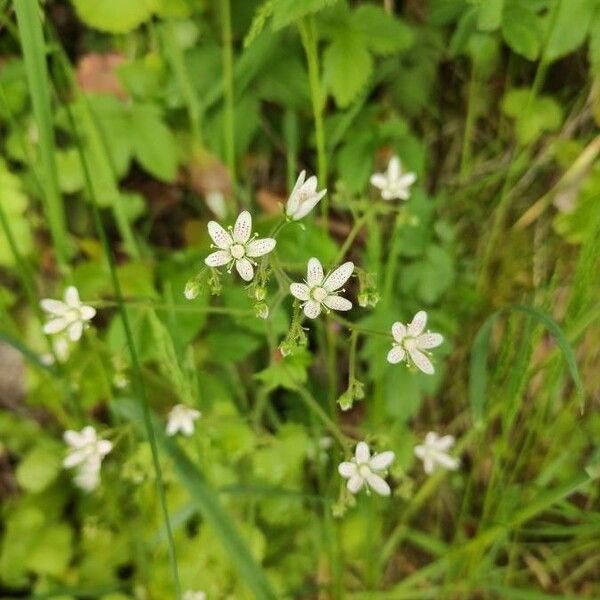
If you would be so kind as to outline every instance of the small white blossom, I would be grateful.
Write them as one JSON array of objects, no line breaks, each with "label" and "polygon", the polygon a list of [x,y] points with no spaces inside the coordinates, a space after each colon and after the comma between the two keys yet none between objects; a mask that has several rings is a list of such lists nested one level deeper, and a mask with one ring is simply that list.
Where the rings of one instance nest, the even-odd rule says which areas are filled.
[{"label": "small white blossom", "polygon": [[287,202],[286,213],[289,218],[296,221],[301,219],[311,211],[326,193],[326,189],[317,192],[317,179],[314,175],[305,180],[306,173],[303,169],[299,176]]},{"label": "small white blossom", "polygon": [[201,412],[181,404],[176,404],[169,413],[166,430],[167,436],[173,436],[180,432],[186,436],[191,436],[194,431],[194,424],[195,420],[201,417]]},{"label": "small white blossom", "polygon": [[253,265],[257,263],[251,259],[268,254],[275,248],[276,240],[272,238],[256,239],[257,233],[251,239],[252,223],[252,218],[249,212],[243,210],[238,217],[232,230],[227,231],[215,221],[209,221],[208,226],[208,232],[218,250],[209,255],[205,260],[206,265],[210,267],[216,267],[227,265],[229,273],[234,265],[242,278],[246,281],[252,280],[254,273]]},{"label": "small white blossom", "polygon": [[220,219],[224,219],[227,214],[227,208],[224,195],[221,190],[213,190],[206,194],[205,201],[208,206],[213,213]]},{"label": "small white blossom", "polygon": [[372,185],[378,188],[381,192],[381,197],[385,200],[399,199],[402,200],[408,200],[410,196],[410,188],[417,179],[416,174],[412,172],[403,172],[401,162],[397,156],[393,156],[389,161],[386,173],[376,173],[371,176],[370,181]]},{"label": "small white blossom", "polygon": [[366,483],[367,490],[372,489],[379,494],[383,496],[389,496],[391,492],[389,485],[381,476],[391,464],[395,457],[394,452],[387,451],[371,456],[369,446],[364,442],[359,442],[356,447],[354,456],[351,461],[339,463],[338,471],[342,477],[348,479],[347,488],[352,494],[356,494]]},{"label": "small white blossom", "polygon": [[207,597],[205,592],[203,591],[186,591],[183,595],[183,600],[206,600]]},{"label": "small white blossom", "polygon": [[455,444],[455,438],[450,435],[440,437],[434,432],[428,432],[425,437],[424,444],[418,445],[414,448],[414,452],[417,457],[423,461],[424,469],[425,473],[430,474],[439,466],[448,470],[456,470],[459,465],[459,460],[448,455],[448,450]]},{"label": "small white blossom", "polygon": [[41,308],[52,317],[43,327],[44,334],[56,334],[66,330],[69,337],[74,343],[81,338],[84,324],[95,316],[96,310],[92,307],[81,303],[78,291],[73,285],[66,288],[63,301],[52,299],[43,299],[40,303]]},{"label": "small white blossom", "polygon": [[48,365],[53,365],[55,362],[55,356],[59,363],[64,363],[68,360],[70,353],[70,344],[68,338],[63,335],[57,335],[52,338],[52,343],[53,353],[45,353],[40,357],[43,364]]},{"label": "small white blossom", "polygon": [[353,273],[354,265],[351,261],[345,263],[325,276],[320,261],[314,257],[309,260],[308,265],[306,283],[291,283],[289,292],[295,297],[303,302],[303,309],[306,316],[313,319],[319,316],[323,307],[327,310],[349,311],[352,307],[352,303],[346,299],[336,293],[344,291],[342,287]]},{"label": "small white blossom", "polygon": [[63,462],[64,468],[69,469],[76,468],[76,474],[74,480],[77,486],[86,491],[91,491],[96,488],[100,480],[99,474],[102,461],[107,454],[112,450],[113,445],[110,441],[99,438],[93,426],[86,426],[80,432],[69,430],[64,432],[63,437],[70,449]]},{"label": "small white blossom", "polygon": [[392,327],[392,333],[394,340],[393,346],[387,356],[388,362],[394,364],[405,361],[409,364],[413,364],[424,373],[429,374],[434,374],[434,367],[427,355],[427,350],[437,347],[443,342],[443,336],[438,333],[424,332],[427,321],[427,313],[424,311],[419,311],[414,317],[410,324],[406,325],[399,322],[395,322]]}]

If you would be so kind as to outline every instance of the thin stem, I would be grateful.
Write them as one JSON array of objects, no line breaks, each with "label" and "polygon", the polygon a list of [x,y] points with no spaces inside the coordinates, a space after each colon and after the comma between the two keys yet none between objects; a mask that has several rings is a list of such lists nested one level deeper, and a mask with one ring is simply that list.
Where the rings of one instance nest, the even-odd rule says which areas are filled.
[{"label": "thin stem", "polygon": [[469,174],[471,166],[472,144],[473,131],[476,118],[476,112],[478,99],[479,83],[479,72],[474,63],[473,63],[469,85],[468,104],[463,137],[459,178],[461,182],[465,181]]},{"label": "thin stem", "polygon": [[[324,102],[319,75],[318,47],[313,17],[309,16],[298,23],[299,30],[307,61],[311,97],[315,130],[318,160],[318,174],[321,185],[327,185],[328,169],[323,118]],[[322,200],[323,218],[325,231],[328,232],[329,210],[329,199],[326,194]]]},{"label": "thin stem", "polygon": [[360,218],[356,219],[352,228],[339,251],[334,262],[336,265],[340,263],[346,255],[350,247],[358,234],[369,218],[375,211],[375,209],[366,210]]},{"label": "thin stem", "polygon": [[402,241],[401,232],[402,226],[405,221],[403,213],[398,213],[396,217],[392,235],[391,246],[385,270],[383,293],[383,305],[388,307],[394,287],[395,278]]},{"label": "thin stem", "polygon": [[221,17],[222,25],[223,57],[223,85],[225,96],[225,147],[227,163],[234,190],[236,186],[235,153],[234,99],[233,64],[233,55],[230,0],[221,0],[220,4],[222,13]]}]

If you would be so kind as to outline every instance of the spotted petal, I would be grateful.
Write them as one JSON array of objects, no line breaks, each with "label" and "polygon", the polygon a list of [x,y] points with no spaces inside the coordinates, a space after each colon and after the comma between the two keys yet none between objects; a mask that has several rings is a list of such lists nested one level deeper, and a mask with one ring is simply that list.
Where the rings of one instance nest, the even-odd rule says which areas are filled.
[{"label": "spotted petal", "polygon": [[234,226],[233,235],[234,241],[244,244],[249,240],[251,234],[252,226],[252,219],[251,214],[247,211],[242,211],[238,217]]},{"label": "spotted petal", "polygon": [[222,266],[228,263],[232,258],[230,253],[226,250],[219,250],[212,253],[205,258],[205,264],[210,267],[217,267]]},{"label": "spotted petal", "polygon": [[323,287],[329,292],[333,292],[341,288],[346,282],[352,274],[354,269],[354,264],[351,262],[346,262],[328,275],[323,284]]},{"label": "spotted petal", "polygon": [[305,315],[309,318],[313,319],[318,317],[321,311],[321,304],[313,300],[308,300],[304,305],[303,310]]},{"label": "spotted petal", "polygon": [[356,461],[359,465],[360,464],[368,462],[370,457],[370,452],[368,444],[362,441],[357,444],[355,451],[355,455]]},{"label": "spotted petal", "polygon": [[307,301],[310,297],[310,291],[307,285],[300,283],[291,283],[290,286],[290,292],[293,296],[302,301]]},{"label": "spotted petal", "polygon": [[403,361],[406,357],[406,353],[404,349],[399,345],[395,345],[388,353],[387,357],[387,361],[392,364],[396,364]]},{"label": "spotted petal", "polygon": [[228,248],[234,242],[229,232],[226,231],[221,225],[214,221],[210,221],[208,224],[208,232],[215,245],[219,248],[223,250]]},{"label": "spotted petal", "polygon": [[347,484],[347,488],[352,494],[356,494],[364,485],[364,480],[359,474],[355,474],[348,480]]},{"label": "spotted petal", "polygon": [[352,303],[346,299],[340,296],[334,295],[329,295],[324,299],[323,304],[329,308],[333,310],[342,311],[349,311],[352,307]]},{"label": "spotted petal", "polygon": [[427,313],[424,311],[418,311],[411,322],[408,326],[408,335],[412,337],[416,337],[422,334],[425,328],[427,321]]},{"label": "spotted petal", "polygon": [[307,277],[307,282],[309,286],[313,286],[320,285],[323,281],[324,275],[323,268],[319,260],[314,257],[308,260]]},{"label": "spotted petal", "polygon": [[246,281],[251,281],[254,274],[254,270],[252,265],[250,261],[245,258],[236,261],[236,268],[240,276]]},{"label": "spotted petal", "polygon": [[392,493],[390,487],[385,480],[378,475],[374,473],[367,474],[367,482],[370,487],[381,496],[388,496]]},{"label": "spotted petal", "polygon": [[434,348],[442,344],[444,339],[442,335],[438,333],[426,333],[419,336],[416,341],[417,347],[420,349],[429,349]]},{"label": "spotted petal", "polygon": [[433,365],[429,359],[424,353],[419,350],[415,348],[411,348],[409,351],[410,356],[416,367],[426,374],[430,375],[434,373],[434,369]]},{"label": "spotted petal", "polygon": [[261,238],[263,239],[258,239],[251,242],[246,246],[246,254],[251,257],[259,257],[264,255],[270,252],[274,249],[276,244],[276,240],[272,238]]},{"label": "spotted petal", "polygon": [[394,339],[397,343],[401,343],[407,334],[407,330],[405,325],[399,322],[395,322],[392,326],[392,335]]},{"label": "spotted petal", "polygon": [[357,471],[357,467],[356,463],[352,462],[343,462],[339,464],[338,469],[339,474],[343,477],[348,478],[352,477]]}]

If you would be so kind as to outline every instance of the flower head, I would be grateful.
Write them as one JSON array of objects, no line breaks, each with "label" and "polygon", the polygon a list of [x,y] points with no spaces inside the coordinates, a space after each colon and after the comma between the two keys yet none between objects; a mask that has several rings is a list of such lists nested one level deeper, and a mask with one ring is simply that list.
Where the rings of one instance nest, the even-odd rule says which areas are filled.
[{"label": "flower head", "polygon": [[288,200],[286,211],[287,216],[293,220],[300,220],[311,211],[326,193],[326,189],[317,192],[317,179],[314,175],[310,177],[305,181],[306,172],[303,170],[300,174],[292,191]]},{"label": "flower head", "polygon": [[276,240],[272,238],[256,239],[257,233],[251,239],[252,223],[252,217],[248,211],[242,211],[238,217],[233,228],[228,231],[214,221],[208,222],[208,232],[218,250],[210,254],[205,260],[205,264],[210,267],[216,267],[227,265],[229,273],[234,265],[242,278],[246,281],[252,280],[254,273],[253,265],[257,263],[253,259],[267,254],[273,250],[276,244]]},{"label": "flower head", "polygon": [[64,468],[69,469],[76,468],[76,474],[74,480],[77,486],[86,491],[91,491],[96,488],[100,480],[99,474],[102,461],[107,454],[112,450],[113,445],[110,441],[99,438],[93,426],[86,426],[80,432],[69,430],[64,432],[63,437],[70,449],[63,462]]},{"label": "flower head", "polygon": [[450,435],[440,437],[434,432],[427,433],[423,444],[415,446],[414,452],[417,457],[423,461],[424,470],[427,474],[431,474],[438,466],[448,470],[456,470],[459,465],[459,459],[449,456],[447,452],[455,443],[455,438]]},{"label": "flower head", "polygon": [[437,347],[443,342],[443,336],[438,333],[424,332],[427,321],[427,313],[424,311],[419,311],[414,317],[410,324],[406,325],[399,322],[395,322],[392,327],[392,333],[394,340],[393,346],[387,356],[388,362],[394,364],[405,361],[409,364],[413,364],[424,373],[429,374],[434,374],[434,367],[427,355],[427,350]]},{"label": "flower head", "polygon": [[188,590],[190,591],[186,591],[183,595],[183,600],[206,600],[207,597],[205,592],[203,591],[194,591]]},{"label": "flower head", "polygon": [[359,442],[356,447],[354,456],[351,461],[339,463],[338,471],[342,477],[348,479],[347,488],[352,494],[356,494],[366,483],[367,490],[372,489],[379,494],[383,496],[389,496],[391,492],[389,485],[381,476],[391,464],[395,457],[394,452],[387,451],[371,456],[369,446],[364,442]]},{"label": "flower head", "polygon": [[43,327],[44,334],[56,334],[66,330],[69,337],[74,342],[80,340],[83,330],[84,324],[95,316],[96,310],[92,307],[81,303],[78,291],[73,285],[66,288],[63,301],[51,299],[43,299],[40,303],[41,308],[52,317]]},{"label": "flower head", "polygon": [[311,258],[308,263],[306,283],[291,283],[289,292],[295,297],[303,302],[304,313],[309,319],[318,317],[323,307],[327,310],[349,311],[352,307],[352,303],[336,293],[343,290],[342,287],[353,273],[354,267],[353,262],[347,262],[335,269],[325,277],[323,268],[318,258]]},{"label": "flower head", "polygon": [[194,431],[194,424],[195,420],[201,417],[201,412],[181,404],[177,404],[169,412],[166,432],[168,436],[173,436],[180,432],[186,436],[191,436]]},{"label": "flower head", "polygon": [[416,174],[412,172],[403,172],[401,162],[397,156],[393,156],[389,161],[386,173],[376,173],[371,176],[370,181],[372,185],[378,188],[381,192],[381,197],[385,200],[390,200],[394,199],[407,200],[410,196],[410,188],[417,179]]}]

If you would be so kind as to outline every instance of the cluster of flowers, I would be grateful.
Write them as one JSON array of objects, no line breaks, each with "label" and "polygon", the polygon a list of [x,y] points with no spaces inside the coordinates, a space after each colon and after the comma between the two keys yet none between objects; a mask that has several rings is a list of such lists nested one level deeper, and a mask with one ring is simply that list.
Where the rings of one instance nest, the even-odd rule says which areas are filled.
[{"label": "cluster of flowers", "polygon": [[[270,237],[260,238],[252,232],[252,217],[248,211],[243,211],[238,216],[233,227],[226,229],[213,220],[208,223],[208,232],[216,248],[205,260],[205,264],[212,269],[225,266],[230,273],[234,267],[243,280],[249,282],[253,280],[258,258],[266,256],[276,248],[276,240]],[[348,261],[326,273],[317,257],[308,260],[306,281],[291,283],[289,289],[292,296],[298,300],[305,316],[310,319],[317,319],[322,312],[350,310],[353,306],[351,301],[341,295],[345,291],[343,287],[354,272],[354,264]],[[430,359],[430,350],[443,344],[443,335],[426,330],[427,313],[421,309],[407,325],[396,321],[391,328],[392,346],[386,358],[391,364],[404,363],[429,375],[434,374],[434,367]],[[341,476],[347,479],[347,488],[353,495],[364,487],[386,497],[392,492],[383,477],[395,458],[392,450],[372,455],[368,443],[362,441],[357,444],[353,458],[340,464],[338,470]],[[87,491],[98,486],[101,461],[112,448],[112,443],[98,438],[94,429],[88,426],[80,432],[66,431],[65,440],[72,449],[65,460],[65,468],[77,468],[75,483]],[[42,299],[41,308],[51,316],[44,328],[44,332],[75,342],[79,340],[85,327],[96,314],[95,308],[81,303],[77,289],[71,286],[65,290],[64,300]],[[380,190],[383,200],[408,200],[411,186],[417,179],[414,173],[405,173],[398,158],[393,156],[385,173],[375,173],[369,181]],[[454,444],[454,438],[448,435],[440,437],[434,432],[428,432],[423,443],[414,448],[415,455],[423,461],[425,473],[431,473],[438,467],[453,470],[458,468],[459,462],[447,453]],[[298,221],[304,217],[315,207],[325,194],[326,190],[317,191],[317,179],[314,175],[306,179],[306,172],[302,171],[291,193],[286,206],[287,220]],[[183,405],[176,405],[169,414],[166,433],[171,436],[180,432],[188,437],[194,432],[194,421],[201,416],[200,412]],[[186,288],[186,297],[193,299],[193,288]],[[267,306],[260,316],[268,316]]]}]

